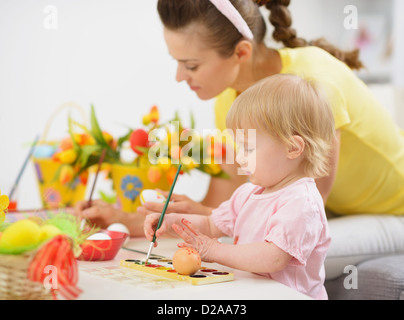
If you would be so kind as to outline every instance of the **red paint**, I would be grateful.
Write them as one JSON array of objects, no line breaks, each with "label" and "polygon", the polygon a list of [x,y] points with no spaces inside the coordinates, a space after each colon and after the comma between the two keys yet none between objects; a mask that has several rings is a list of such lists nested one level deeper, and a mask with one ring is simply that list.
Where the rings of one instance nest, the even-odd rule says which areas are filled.
[{"label": "red paint", "polygon": [[206,272],[215,272],[218,270],[214,269],[203,269],[199,271]]},{"label": "red paint", "polygon": [[164,267],[162,265],[154,264],[147,264],[146,267],[153,267],[151,268]]}]

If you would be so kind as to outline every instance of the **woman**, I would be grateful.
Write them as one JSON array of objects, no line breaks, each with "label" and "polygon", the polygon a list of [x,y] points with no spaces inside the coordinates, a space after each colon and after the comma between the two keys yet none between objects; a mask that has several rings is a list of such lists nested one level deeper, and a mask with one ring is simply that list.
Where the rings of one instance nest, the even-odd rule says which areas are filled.
[{"label": "woman", "polygon": [[[343,52],[321,39],[310,43],[297,37],[288,8],[289,0],[196,0],[158,0],[158,9],[164,28],[164,36],[170,53],[178,62],[176,81],[185,81],[201,100],[217,97],[215,106],[216,126],[220,129],[225,129],[226,114],[237,95],[265,77],[280,73],[290,73],[312,78],[321,84],[331,104],[335,121],[336,137],[329,159],[331,169],[329,176],[315,181],[328,209],[339,214],[374,213],[404,215],[404,138],[396,125],[363,82],[351,70],[364,67],[358,58],[359,51]],[[210,212],[207,207],[216,207],[230,196],[237,187],[245,182],[245,177],[237,175],[237,166],[224,164],[223,169],[230,175],[230,179],[212,179],[207,195],[202,204],[197,204],[184,196],[174,196],[174,203],[170,204],[168,212],[186,212],[203,213]],[[274,26],[273,39],[283,43],[285,48],[278,50],[267,47],[264,42],[266,31],[265,22],[259,10],[259,5],[265,5],[270,12],[269,21]],[[162,205],[149,203],[139,208],[138,212],[161,211]]]}]

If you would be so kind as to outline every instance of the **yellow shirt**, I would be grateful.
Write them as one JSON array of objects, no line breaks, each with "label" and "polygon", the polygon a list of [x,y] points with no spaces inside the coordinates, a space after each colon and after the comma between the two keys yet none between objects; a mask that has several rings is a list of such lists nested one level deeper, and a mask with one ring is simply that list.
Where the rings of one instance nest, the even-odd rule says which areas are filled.
[{"label": "yellow shirt", "polygon": [[[320,48],[314,47],[305,47],[292,49],[287,48],[279,50],[283,67],[281,73],[295,74],[317,80],[325,90],[331,103],[336,127],[341,133],[340,155],[337,174],[331,193],[326,204],[328,209],[339,214],[369,213],[404,214],[404,136],[389,114],[373,95],[367,86],[351,71],[349,67]],[[237,95],[234,89],[227,89],[217,97],[215,106],[216,126],[221,130],[225,129],[225,123],[226,115]]]}]

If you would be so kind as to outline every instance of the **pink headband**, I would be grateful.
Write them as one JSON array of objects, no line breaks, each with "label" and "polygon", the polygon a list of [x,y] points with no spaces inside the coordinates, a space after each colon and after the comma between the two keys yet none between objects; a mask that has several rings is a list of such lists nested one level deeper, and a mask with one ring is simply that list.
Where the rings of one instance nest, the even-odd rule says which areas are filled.
[{"label": "pink headband", "polygon": [[251,40],[254,38],[250,28],[237,10],[232,4],[229,0],[210,0],[211,3],[230,21],[244,37]]}]

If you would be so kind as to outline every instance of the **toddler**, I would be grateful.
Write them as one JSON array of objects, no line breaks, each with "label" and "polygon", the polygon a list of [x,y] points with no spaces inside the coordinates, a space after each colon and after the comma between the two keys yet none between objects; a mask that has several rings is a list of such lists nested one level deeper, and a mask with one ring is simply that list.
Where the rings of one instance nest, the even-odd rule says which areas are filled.
[{"label": "toddler", "polygon": [[[239,131],[234,135],[237,147],[236,160],[244,174],[249,175],[249,182],[239,187],[228,201],[221,204],[210,216],[177,214],[167,214],[161,227],[156,234],[157,238],[164,233],[180,236],[184,241],[178,247],[193,247],[199,252],[203,261],[214,262],[233,268],[261,274],[275,280],[316,299],[326,299],[324,262],[327,250],[331,241],[326,219],[323,200],[313,180],[327,175],[328,155],[334,135],[334,121],[330,107],[324,97],[314,84],[295,75],[278,74],[261,81],[242,93],[234,102],[227,116],[226,122],[228,129]],[[160,213],[153,213],[146,217],[144,228],[146,237],[151,241]],[[221,243],[215,239],[223,236],[233,237],[235,244]],[[255,135],[247,134],[251,129],[255,130]]]}]

